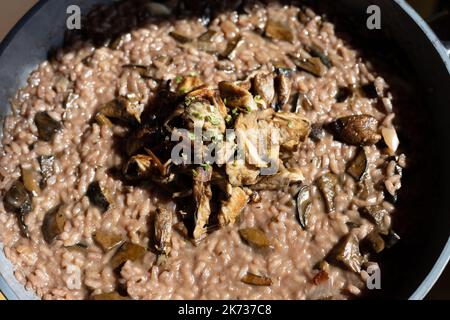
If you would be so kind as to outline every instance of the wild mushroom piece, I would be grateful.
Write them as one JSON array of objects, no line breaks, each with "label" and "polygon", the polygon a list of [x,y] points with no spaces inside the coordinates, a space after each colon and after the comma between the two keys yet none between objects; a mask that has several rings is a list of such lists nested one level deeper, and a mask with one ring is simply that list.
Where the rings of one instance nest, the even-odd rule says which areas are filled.
[{"label": "wild mushroom piece", "polygon": [[237,160],[237,161],[226,163],[226,172],[231,185],[236,187],[243,186],[248,186],[256,184],[260,173],[260,169],[251,165],[247,164],[244,160]]},{"label": "wild mushroom piece", "polygon": [[255,93],[261,97],[266,103],[267,105],[271,105],[271,104],[275,97],[275,89],[274,78],[271,74],[267,74],[259,73],[253,79],[253,86]]},{"label": "wild mushroom piece", "polygon": [[297,183],[301,183],[305,179],[301,169],[297,168],[287,169],[280,165],[280,171],[273,175],[263,176],[262,175],[256,184],[250,187],[251,189],[256,191],[267,190],[279,190],[281,189]]},{"label": "wild mushroom piece", "polygon": [[294,35],[290,27],[283,23],[269,18],[266,25],[265,30],[265,35],[270,38],[272,39],[283,40],[289,42],[293,42],[294,40]]},{"label": "wild mushroom piece", "polygon": [[301,226],[304,230],[308,230],[309,219],[311,212],[312,203],[311,198],[310,187],[305,185],[301,187],[297,196],[296,202],[297,214],[298,220]]},{"label": "wild mushroom piece", "polygon": [[298,114],[285,112],[279,112],[274,114],[273,123],[279,128],[280,132],[280,142],[281,148],[290,151],[296,150],[300,143],[306,139],[309,135],[311,130],[311,125],[309,121],[302,117]]},{"label": "wild mushroom piece", "polygon": [[172,213],[168,210],[162,208],[158,208],[155,215],[154,227],[155,241],[155,247],[158,252],[162,254],[167,256],[170,254],[172,247],[172,232],[173,218]]},{"label": "wild mushroom piece", "polygon": [[38,161],[40,165],[40,169],[43,180],[44,187],[45,185],[48,179],[49,179],[53,176],[54,172],[54,165],[55,157],[53,156],[38,156]]},{"label": "wild mushroom piece", "polygon": [[31,196],[30,196],[22,182],[16,181],[6,193],[3,199],[4,205],[6,210],[15,214],[16,214],[21,232],[24,237],[29,238],[28,228],[25,222],[25,216],[31,212],[32,208]]},{"label": "wild mushroom piece", "polygon": [[367,146],[375,144],[381,139],[381,135],[378,132],[378,121],[373,117],[369,115],[356,115],[344,117],[337,120],[331,124],[331,129],[337,138],[343,142],[352,145],[356,145]]},{"label": "wild mushroom piece", "polygon": [[194,240],[199,241],[204,237],[207,231],[206,226],[208,223],[211,212],[210,202],[212,198],[212,193],[210,183],[212,171],[211,167],[205,168],[196,168],[193,180],[194,181],[193,190],[194,200],[196,205],[195,220],[195,228],[193,234]]},{"label": "wild mushroom piece", "polygon": [[[190,93],[191,91],[204,85],[203,81],[197,76],[193,76],[189,75],[190,76],[181,77],[180,83],[179,83],[177,91],[182,94]],[[176,80],[178,81],[178,77]]]},{"label": "wild mushroom piece", "polygon": [[110,208],[110,202],[107,195],[106,194],[100,185],[98,181],[91,183],[89,186],[86,194],[92,204],[104,213],[105,212]]},{"label": "wild mushroom piece", "polygon": [[276,77],[275,82],[276,87],[277,103],[277,110],[283,110],[283,109],[288,102],[290,98],[292,88],[292,84],[288,77],[282,74],[281,74]]},{"label": "wild mushroom piece", "polygon": [[326,67],[322,62],[320,58],[316,57],[307,58],[303,59],[290,54],[289,56],[292,61],[297,67],[303,71],[307,72],[316,77],[321,77],[325,75],[327,71]]},{"label": "wild mushroom piece", "polygon": [[367,207],[362,210],[362,213],[366,216],[375,224],[381,234],[387,235],[389,232],[388,228],[385,223],[385,217],[389,214],[387,210],[381,205],[377,205],[373,206]]},{"label": "wild mushroom piece", "polygon": [[229,199],[225,201],[222,201],[222,205],[219,214],[219,222],[221,226],[234,225],[237,219],[242,211],[245,207],[249,200],[249,196],[247,194],[242,188],[238,187],[234,187],[230,186]]},{"label": "wild mushroom piece", "polygon": [[243,39],[241,35],[237,35],[237,36],[229,41],[228,41],[227,45],[225,49],[219,56],[220,59],[228,59],[232,60],[234,57],[236,52],[243,43]]},{"label": "wild mushroom piece", "polygon": [[66,216],[65,216],[61,206],[58,206],[46,213],[41,229],[43,236],[45,240],[49,245],[64,231],[64,227],[67,220]]},{"label": "wild mushroom piece", "polygon": [[347,268],[356,273],[360,273],[364,258],[361,254],[359,246],[359,240],[357,236],[353,234],[349,234],[340,245],[337,250],[337,255],[336,253],[335,259],[339,262],[343,263]]},{"label": "wild mushroom piece", "polygon": [[327,173],[318,178],[317,183],[319,189],[321,193],[325,203],[325,206],[327,213],[333,212],[335,210],[334,197],[335,199],[336,188],[338,181],[338,180],[337,176],[332,173]]},{"label": "wild mushroom piece", "polygon": [[37,172],[31,168],[26,168],[22,167],[22,180],[25,187],[33,196],[36,196],[40,194],[41,190],[40,186],[41,178],[41,177],[38,172]]},{"label": "wild mushroom piece", "polygon": [[367,156],[365,152],[364,148],[360,148],[357,153],[356,155],[349,164],[346,171],[351,176],[358,181],[361,181],[364,177],[364,176],[367,172],[368,167],[368,163]]},{"label": "wild mushroom piece", "polygon": [[125,242],[117,251],[111,259],[110,263],[114,270],[118,268],[123,266],[127,261],[136,261],[144,257],[147,250],[143,247],[139,245],[129,242]]},{"label": "wild mushroom piece", "polygon": [[220,95],[223,101],[226,101],[226,106],[230,108],[236,108],[243,112],[249,112],[258,110],[258,107],[252,95],[249,91],[244,89],[236,84],[231,82],[224,81],[219,83],[219,89]]},{"label": "wild mushroom piece", "polygon": [[271,246],[271,243],[269,239],[265,233],[260,229],[254,228],[244,228],[246,229],[241,229],[239,230],[239,234],[244,241],[249,245],[253,247],[261,249],[263,248],[267,248]]},{"label": "wild mushroom piece", "polygon": [[253,274],[249,272],[241,279],[242,282],[249,285],[260,286],[270,286],[272,285],[272,281],[270,278],[263,276]]},{"label": "wild mushroom piece", "polygon": [[105,251],[103,252],[107,252],[115,248],[124,243],[125,239],[122,235],[109,232],[102,230],[101,230],[94,233],[93,236],[94,241]]},{"label": "wild mushroom piece", "polygon": [[102,107],[97,115],[97,120],[105,119],[109,121],[109,118],[114,119],[130,124],[137,122],[137,123],[141,123],[141,116],[144,110],[144,106],[141,102],[139,97],[135,94],[130,94],[125,97],[120,97],[107,103]]},{"label": "wild mushroom piece", "polygon": [[56,133],[62,130],[62,124],[58,121],[54,120],[47,112],[40,112],[35,115],[35,119],[34,120],[36,125],[38,129],[38,133],[39,139],[44,140],[42,141],[50,142],[53,138]]}]

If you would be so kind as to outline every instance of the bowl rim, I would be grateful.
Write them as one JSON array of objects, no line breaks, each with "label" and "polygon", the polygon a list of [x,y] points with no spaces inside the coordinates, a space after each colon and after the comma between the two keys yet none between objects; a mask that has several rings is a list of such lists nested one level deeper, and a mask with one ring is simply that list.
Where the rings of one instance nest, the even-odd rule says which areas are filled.
[{"label": "bowl rim", "polygon": [[[427,275],[416,290],[408,299],[411,300],[423,300],[437,281],[443,272],[450,260],[450,235],[440,255]],[[394,0],[395,3],[417,24],[439,54],[450,75],[450,59],[444,46],[430,27],[416,11],[404,0]],[[5,51],[16,35],[31,18],[46,4],[51,0],[40,0],[30,8],[6,35],[0,44],[0,59]],[[18,300],[19,298],[7,282],[2,273],[0,273],[0,292],[9,300]],[[3,246],[0,242],[0,250],[3,250]]]}]

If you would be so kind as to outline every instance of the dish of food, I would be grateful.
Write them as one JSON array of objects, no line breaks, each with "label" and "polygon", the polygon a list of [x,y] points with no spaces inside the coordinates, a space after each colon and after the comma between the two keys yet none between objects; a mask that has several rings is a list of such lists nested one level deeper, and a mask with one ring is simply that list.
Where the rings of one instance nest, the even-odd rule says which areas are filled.
[{"label": "dish of food", "polygon": [[[123,1],[111,6],[99,7],[89,15],[88,33],[96,35],[90,43],[74,37],[70,47],[57,50],[30,75],[28,83],[12,100],[12,115],[5,119],[0,164],[2,202],[0,206],[0,238],[7,258],[16,266],[15,278],[43,299],[344,299],[364,296],[370,272],[378,268],[377,255],[401,239],[394,229],[396,202],[404,170],[408,170],[408,155],[402,152],[394,117],[402,114],[392,91],[399,90],[356,50],[336,33],[334,25],[308,7],[271,2],[265,5],[251,0],[236,11],[228,10],[212,18],[177,15],[176,1],[166,4],[144,1]],[[120,30],[136,19],[141,22],[132,31],[105,38],[111,25]]]}]

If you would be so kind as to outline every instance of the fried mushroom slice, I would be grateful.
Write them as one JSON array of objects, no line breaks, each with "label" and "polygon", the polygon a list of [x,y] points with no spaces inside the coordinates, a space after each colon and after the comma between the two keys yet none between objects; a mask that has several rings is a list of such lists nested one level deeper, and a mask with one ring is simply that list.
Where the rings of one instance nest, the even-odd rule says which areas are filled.
[{"label": "fried mushroom slice", "polygon": [[141,124],[141,116],[144,110],[144,106],[141,102],[139,97],[135,94],[130,94],[125,97],[120,97],[109,102],[103,105],[96,117],[97,121],[101,124],[105,123],[109,125],[110,123],[109,119],[115,119],[121,121],[125,123],[132,124],[136,122]]},{"label": "fried mushroom slice", "polygon": [[219,222],[221,226],[234,225],[237,219],[249,200],[249,196],[247,194],[242,188],[238,187],[233,187],[230,185],[228,185],[228,189],[229,197],[226,201],[222,201],[222,205],[219,214]]},{"label": "fried mushroom slice", "polygon": [[364,259],[360,251],[359,245],[359,241],[358,237],[354,234],[350,234],[345,238],[337,249],[335,259],[339,262],[343,263],[348,269],[356,273],[360,273]]},{"label": "fried mushroom slice", "polygon": [[257,183],[249,188],[256,191],[267,190],[279,190],[294,184],[301,183],[305,179],[301,169],[297,168],[287,169],[280,165],[281,168],[279,172],[274,175],[266,176],[265,177],[261,176]]},{"label": "fried mushroom slice", "polygon": [[249,112],[258,110],[258,107],[251,93],[247,90],[232,82],[224,81],[219,83],[219,90],[222,100],[226,102],[226,106],[230,108],[235,108],[243,112]]},{"label": "fried mushroom slice", "polygon": [[271,104],[275,97],[275,89],[274,78],[272,74],[268,74],[258,73],[253,79],[253,88],[256,94],[260,96],[266,103],[267,105],[271,105]]}]

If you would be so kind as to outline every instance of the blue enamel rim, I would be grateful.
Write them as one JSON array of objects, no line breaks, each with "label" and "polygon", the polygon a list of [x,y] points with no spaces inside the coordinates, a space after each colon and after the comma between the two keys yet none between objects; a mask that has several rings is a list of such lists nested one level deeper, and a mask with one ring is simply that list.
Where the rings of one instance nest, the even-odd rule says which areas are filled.
[{"label": "blue enamel rim", "polygon": [[[450,237],[440,256],[427,276],[422,282],[416,291],[411,295],[410,300],[421,300],[425,297],[441,275],[450,259]],[[446,66],[449,73],[450,73],[450,59],[444,47],[435,34],[427,24],[410,5],[403,0],[395,0],[396,4],[412,18],[432,43],[434,47],[440,55]],[[40,0],[37,4],[32,7],[20,20],[7,35],[0,45],[0,57],[13,39],[19,30],[50,0]],[[13,291],[7,283],[2,274],[0,274],[0,290],[8,300],[18,300],[19,298]]]}]

